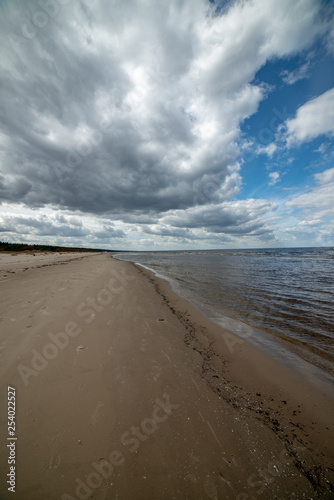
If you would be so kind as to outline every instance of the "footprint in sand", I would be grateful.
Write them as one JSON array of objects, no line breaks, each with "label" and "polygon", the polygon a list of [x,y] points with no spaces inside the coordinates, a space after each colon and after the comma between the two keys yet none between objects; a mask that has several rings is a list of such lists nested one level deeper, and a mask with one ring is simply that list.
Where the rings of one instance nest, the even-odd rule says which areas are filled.
[{"label": "footprint in sand", "polygon": [[140,350],[143,352],[146,352],[147,350],[147,344],[148,342],[146,338],[144,338],[143,340],[142,338]]},{"label": "footprint in sand", "polygon": [[208,496],[210,498],[213,500],[218,500],[218,494],[216,486],[211,482],[208,480],[207,480],[204,485],[204,490],[205,492]]},{"label": "footprint in sand", "polygon": [[197,480],[195,476],[189,473],[187,473],[184,478],[185,480],[191,482],[189,483],[196,484],[197,482]]},{"label": "footprint in sand", "polygon": [[10,343],[9,340],[5,340],[1,342],[0,347],[0,351],[5,349],[8,344]]},{"label": "footprint in sand", "polygon": [[152,373],[151,371],[153,378],[156,383],[158,379],[162,371],[162,370],[160,366],[157,362],[156,360],[152,360]]},{"label": "footprint in sand", "polygon": [[60,458],[57,454],[57,456],[51,456],[49,462],[48,468],[51,469],[57,469],[60,464]]},{"label": "footprint in sand", "polygon": [[59,433],[54,436],[51,439],[49,444],[50,448],[51,455],[49,461],[50,462],[46,465],[45,469],[57,469],[60,464],[60,456],[55,453],[57,451],[58,447]]},{"label": "footprint in sand", "polygon": [[101,401],[99,401],[91,417],[91,421],[94,426],[101,418],[101,409],[104,405],[105,404]]}]

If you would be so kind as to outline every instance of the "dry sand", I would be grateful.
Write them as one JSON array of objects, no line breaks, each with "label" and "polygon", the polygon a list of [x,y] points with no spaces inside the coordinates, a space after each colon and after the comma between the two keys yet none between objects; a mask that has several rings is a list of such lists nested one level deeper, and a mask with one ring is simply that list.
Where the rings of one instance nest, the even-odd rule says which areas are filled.
[{"label": "dry sand", "polygon": [[[14,256],[0,265],[1,321],[0,349],[1,361],[1,468],[0,499],[15,498],[19,500],[60,499],[134,500],[185,499],[327,499],[334,498],[333,399],[304,381],[286,367],[271,359],[248,343],[226,332],[203,316],[189,303],[173,293],[167,282],[132,264],[112,259],[110,254],[53,255]],[[10,452],[7,428],[7,385],[16,388],[15,494],[7,490],[8,457]]]}]

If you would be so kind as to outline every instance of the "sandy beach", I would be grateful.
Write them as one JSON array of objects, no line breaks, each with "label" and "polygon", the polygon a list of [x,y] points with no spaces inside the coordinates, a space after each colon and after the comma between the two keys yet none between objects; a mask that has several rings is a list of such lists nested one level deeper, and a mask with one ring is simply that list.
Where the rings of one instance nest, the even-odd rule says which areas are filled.
[{"label": "sandy beach", "polygon": [[[0,255],[0,267],[1,449],[0,453],[1,467],[0,498],[24,500],[54,499],[135,500],[182,499],[243,500],[266,499],[334,499],[333,399],[327,389],[322,391],[244,340],[212,323],[189,303],[173,292],[168,282],[133,264],[116,260],[109,253],[93,254]],[[15,430],[12,436],[8,430],[8,385],[15,402]]]}]

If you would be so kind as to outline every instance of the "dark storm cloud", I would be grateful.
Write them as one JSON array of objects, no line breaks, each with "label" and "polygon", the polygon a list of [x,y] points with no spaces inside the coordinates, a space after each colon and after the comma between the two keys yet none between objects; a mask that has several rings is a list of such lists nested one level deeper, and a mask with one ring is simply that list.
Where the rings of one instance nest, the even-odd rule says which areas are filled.
[{"label": "dark storm cloud", "polygon": [[[261,218],[273,206],[256,203],[237,208],[231,201],[240,190],[241,184],[238,143],[240,122],[255,112],[265,93],[263,87],[250,84],[256,72],[269,58],[290,54],[306,45],[321,29],[306,13],[317,4],[311,0],[295,2],[293,9],[288,1],[225,2],[223,11],[214,3],[203,0],[161,2],[132,0],[87,2],[56,0],[38,1],[11,1],[1,6],[1,48],[2,56],[0,118],[1,173],[0,194],[3,201],[33,208],[45,207],[113,218],[131,224],[164,224],[158,231],[161,236],[186,237],[193,234],[177,228],[205,228],[212,233],[271,235],[271,231]],[[42,235],[88,236],[86,229],[72,226],[66,231],[62,224],[31,219],[10,221],[17,229],[29,223],[32,230]],[[124,237],[124,232],[111,226],[95,233],[96,238]]]},{"label": "dark storm cloud", "polygon": [[204,206],[199,206],[191,209],[175,211],[170,211],[161,221],[175,229],[176,236],[179,228],[189,228],[196,229],[205,228],[208,233],[215,234],[222,234],[240,236],[261,236],[266,234],[272,238],[272,231],[266,222],[262,217],[267,214],[276,210],[277,206],[273,203],[262,200],[257,200],[251,199],[222,203],[218,206],[212,204]]}]

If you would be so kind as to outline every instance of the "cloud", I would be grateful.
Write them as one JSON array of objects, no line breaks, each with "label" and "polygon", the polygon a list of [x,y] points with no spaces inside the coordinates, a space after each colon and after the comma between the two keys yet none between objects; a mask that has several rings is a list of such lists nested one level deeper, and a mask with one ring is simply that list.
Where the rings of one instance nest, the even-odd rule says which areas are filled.
[{"label": "cloud", "polygon": [[185,238],[185,237],[193,239],[197,237],[187,228],[182,229],[178,228],[172,228],[162,224],[163,225],[155,225],[143,226],[141,229],[144,233],[149,234],[156,236],[171,236],[175,238]]},{"label": "cloud", "polygon": [[32,217],[14,216],[10,216],[2,215],[1,218],[3,222],[2,231],[10,232],[14,232],[18,234],[33,234],[36,236],[56,236],[54,235],[69,237],[80,237],[87,236],[88,232],[82,226],[74,225],[67,223],[62,223],[58,221],[52,221],[45,216]]},{"label": "cloud", "polygon": [[334,168],[330,168],[320,173],[314,175],[317,185],[308,192],[299,195],[291,198],[286,204],[286,206],[302,210],[304,215],[313,219],[317,218],[320,219],[334,216]]},{"label": "cloud", "polygon": [[38,215],[34,217],[28,216],[16,215],[9,213],[3,213],[0,217],[0,232],[13,235],[18,235],[26,241],[27,238],[38,238],[45,237],[53,239],[58,238],[70,239],[74,241],[78,239],[86,238],[91,241],[96,242],[108,241],[125,237],[125,233],[120,229],[114,227],[114,224],[106,222],[98,224],[96,228],[85,225],[74,217],[61,214],[43,215]]},{"label": "cloud", "polygon": [[[73,238],[124,238],[126,224],[151,228],[169,232],[170,226],[209,229],[212,234],[272,234],[261,218],[272,206],[261,200],[235,201],[242,188],[241,168],[238,160],[241,122],[256,112],[267,91],[265,86],[254,81],[255,74],[271,59],[291,56],[307,48],[328,29],[318,0],[229,2],[223,10],[204,0],[157,2],[153,0],[99,1],[93,3],[54,1],[54,11],[43,10],[40,2],[19,0],[1,5],[0,30],[1,63],[0,134],[0,196],[4,202],[34,208],[38,214],[49,210],[121,221],[125,226],[94,229],[77,226],[69,221],[68,234],[63,222],[41,218],[38,222],[10,219],[15,228],[31,228],[32,234]],[[296,119],[288,122],[288,133],[294,137],[309,137],[309,130],[303,134],[298,113]],[[273,156],[276,145],[270,145],[258,152]]]},{"label": "cloud", "polygon": [[330,168],[314,175],[315,185],[303,193],[293,196],[281,203],[277,210],[278,218],[275,234],[291,245],[291,243],[301,246],[333,246],[334,236],[334,168]]},{"label": "cloud", "polygon": [[272,157],[278,148],[276,144],[275,143],[271,143],[266,146],[258,147],[256,151],[257,154],[265,154],[272,158]]},{"label": "cloud", "polygon": [[285,84],[291,85],[302,79],[308,78],[310,74],[310,71],[311,65],[310,61],[308,61],[302,65],[296,69],[297,70],[291,71],[285,70],[281,72],[282,79]]},{"label": "cloud", "polygon": [[298,109],[295,118],[287,120],[286,124],[287,130],[287,145],[290,146],[296,143],[307,142],[321,135],[333,136],[334,132],[334,87],[321,95],[307,102]]},{"label": "cloud", "polygon": [[270,182],[269,183],[270,186],[275,185],[278,181],[280,177],[280,173],[278,172],[273,172],[269,173]]},{"label": "cloud", "polygon": [[327,144],[323,143],[314,151],[317,152],[323,155],[324,154],[327,152],[327,146],[328,148]]},{"label": "cloud", "polygon": [[162,220],[165,224],[173,227],[180,228],[204,228],[209,233],[218,233],[230,235],[258,235],[267,231],[265,216],[276,209],[276,204],[262,200],[248,199],[222,203],[218,205],[210,204],[203,206],[199,206],[192,209],[180,210],[174,210],[167,213]]}]

